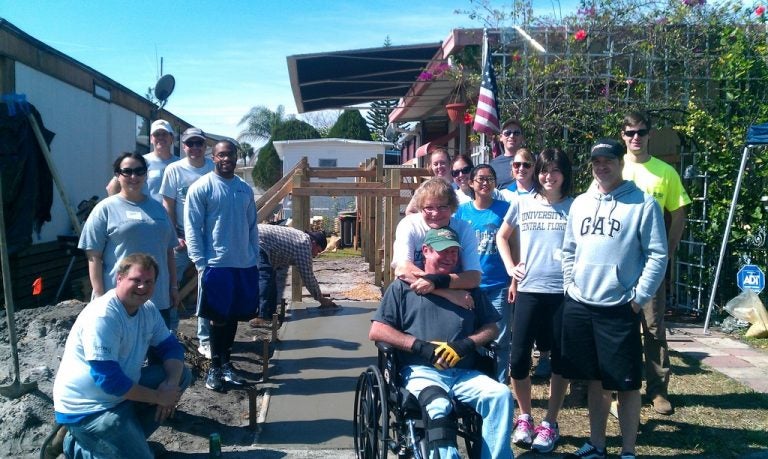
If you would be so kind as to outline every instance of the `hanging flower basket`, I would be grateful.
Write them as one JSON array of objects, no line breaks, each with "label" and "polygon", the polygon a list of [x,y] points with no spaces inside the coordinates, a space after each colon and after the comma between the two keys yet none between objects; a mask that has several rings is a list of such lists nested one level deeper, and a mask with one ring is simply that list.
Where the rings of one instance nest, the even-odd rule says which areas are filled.
[{"label": "hanging flower basket", "polygon": [[457,122],[463,119],[464,115],[467,105],[463,102],[459,102],[455,103],[450,103],[445,106],[448,116],[451,122]]}]

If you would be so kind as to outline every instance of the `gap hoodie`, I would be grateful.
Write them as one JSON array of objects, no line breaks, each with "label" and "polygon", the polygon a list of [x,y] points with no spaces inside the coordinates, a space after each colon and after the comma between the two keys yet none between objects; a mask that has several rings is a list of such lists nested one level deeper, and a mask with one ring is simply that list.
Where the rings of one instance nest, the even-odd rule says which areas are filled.
[{"label": "gap hoodie", "polygon": [[642,306],[646,305],[661,285],[667,266],[667,240],[663,216],[659,206],[653,197],[639,189],[633,181],[625,181],[607,195],[599,191],[596,183],[588,191],[576,198],[571,206],[563,244],[562,261],[564,280],[564,292],[575,300],[594,306],[618,306],[633,300]]}]

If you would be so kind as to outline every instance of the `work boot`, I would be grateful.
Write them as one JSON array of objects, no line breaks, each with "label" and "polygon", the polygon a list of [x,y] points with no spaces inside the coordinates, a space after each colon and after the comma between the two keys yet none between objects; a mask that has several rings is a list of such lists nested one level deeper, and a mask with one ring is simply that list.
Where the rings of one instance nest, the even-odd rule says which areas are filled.
[{"label": "work boot", "polygon": [[249,322],[250,327],[255,328],[271,328],[272,326],[272,322],[262,318],[256,317],[258,318],[251,319]]},{"label": "work boot", "polygon": [[665,415],[670,415],[674,413],[674,409],[671,403],[665,395],[661,394],[656,394],[653,398],[652,402],[654,411],[660,414]]},{"label": "work boot", "polygon": [[44,455],[45,459],[54,459],[59,457],[63,452],[63,445],[64,439],[68,430],[66,426],[59,426],[54,436],[44,451]]}]

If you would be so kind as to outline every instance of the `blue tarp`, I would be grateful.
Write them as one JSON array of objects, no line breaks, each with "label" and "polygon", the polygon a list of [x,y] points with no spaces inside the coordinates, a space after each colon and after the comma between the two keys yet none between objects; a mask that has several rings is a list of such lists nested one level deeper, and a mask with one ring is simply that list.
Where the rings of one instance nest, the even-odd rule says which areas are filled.
[{"label": "blue tarp", "polygon": [[751,145],[764,144],[768,144],[768,123],[752,125],[748,128],[747,137],[747,144]]}]

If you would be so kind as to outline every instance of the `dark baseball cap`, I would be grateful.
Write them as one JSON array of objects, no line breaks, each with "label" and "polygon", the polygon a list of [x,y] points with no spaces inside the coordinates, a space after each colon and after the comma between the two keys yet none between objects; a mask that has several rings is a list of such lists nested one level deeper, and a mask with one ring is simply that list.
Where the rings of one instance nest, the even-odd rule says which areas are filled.
[{"label": "dark baseball cap", "polygon": [[601,138],[591,147],[590,158],[600,157],[604,157],[621,160],[626,152],[625,146],[616,140],[608,138]]}]

